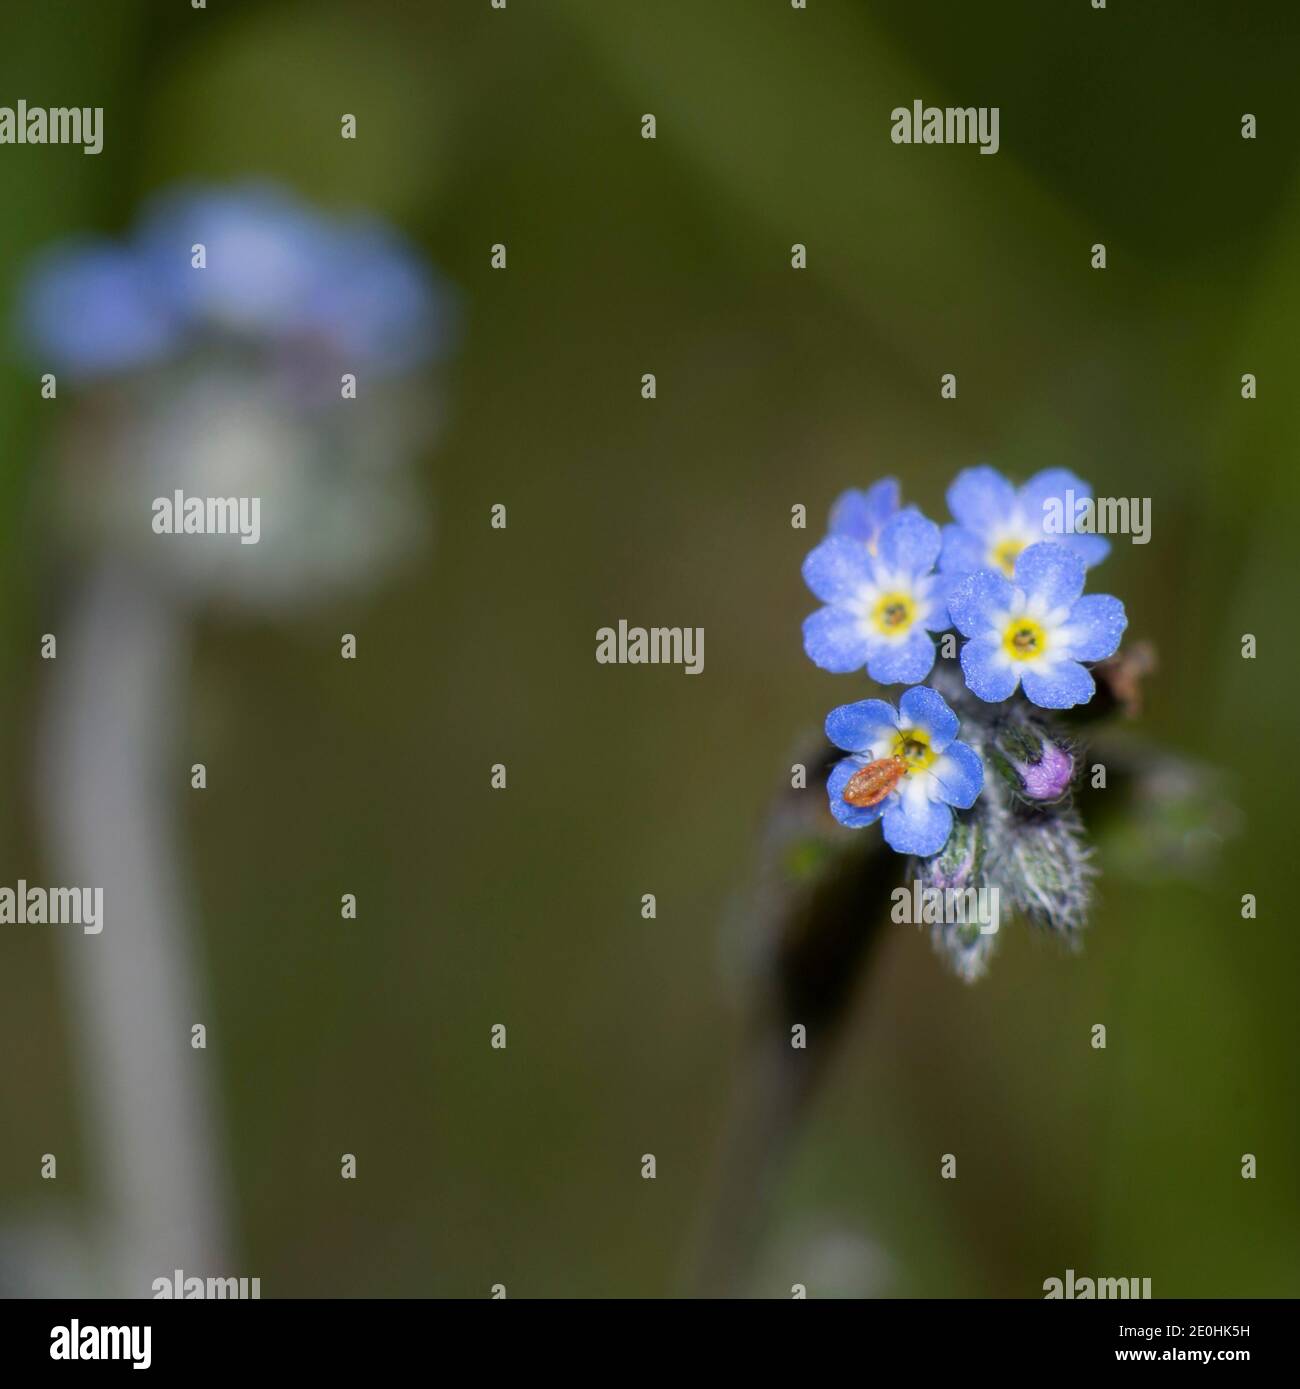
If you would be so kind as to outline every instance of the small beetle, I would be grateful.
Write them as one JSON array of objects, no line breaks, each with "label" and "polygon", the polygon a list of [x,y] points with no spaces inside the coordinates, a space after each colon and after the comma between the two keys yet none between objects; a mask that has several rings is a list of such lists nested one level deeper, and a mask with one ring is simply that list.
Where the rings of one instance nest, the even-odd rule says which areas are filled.
[{"label": "small beetle", "polygon": [[872,762],[855,772],[843,787],[842,797],[845,802],[859,808],[868,808],[878,804],[893,791],[907,771],[907,762],[901,756],[889,756]]}]

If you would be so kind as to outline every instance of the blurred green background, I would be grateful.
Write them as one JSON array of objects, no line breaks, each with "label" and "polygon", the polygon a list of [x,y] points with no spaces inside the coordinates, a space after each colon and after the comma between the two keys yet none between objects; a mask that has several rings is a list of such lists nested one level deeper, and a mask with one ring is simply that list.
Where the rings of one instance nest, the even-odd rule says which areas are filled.
[{"label": "blurred green background", "polygon": [[[1150,1276],[1157,1297],[1300,1293],[1297,937],[1289,902],[1297,754],[1292,617],[1300,432],[1292,388],[1300,291],[1299,13],[1288,3],[851,3],[847,0],[546,0],[330,3],[45,2],[7,5],[0,23],[0,103],[103,105],[105,152],[0,146],[0,317],[8,324],[25,259],[52,238],[85,229],[122,233],[146,195],[177,180],[270,175],[325,207],[368,206],[395,220],[465,292],[465,341],[442,377],[448,418],[425,464],[436,505],[435,543],[379,594],[300,624],[211,619],[201,631],[188,720],[221,776],[187,807],[217,1074],[236,1201],[239,1271],[261,1276],[264,1295],[588,1295],[672,1294],[706,1193],[740,1038],[736,968],[719,934],[798,736],[869,683],[819,672],[802,655],[800,562],[836,493],[891,472],[936,520],[955,471],[985,461],[1021,479],[1046,466],[1071,466],[1103,494],[1152,498],[1152,543],[1115,545],[1103,576],[1160,656],[1140,734],[1226,768],[1243,831],[1195,881],[1123,875],[1102,854],[1101,902],[1078,958],[1014,925],[978,987],[948,978],[919,931],[893,927],[772,1207],[764,1292],[787,1297],[820,1230],[856,1244],[868,1268],[808,1289],[930,1296],[1037,1296],[1050,1275]],[[20,343],[0,367],[3,677],[0,681],[0,881],[41,880],[42,847],[31,817],[30,732],[43,698],[39,634],[57,629],[60,590],[32,496],[65,400],[44,402]],[[2,934],[0,1223],[80,1222],[93,1185],[52,935],[13,927]],[[913,101],[1001,107],[1001,153],[890,144],[889,109]],[[706,673],[595,664],[595,629],[618,621],[706,628]],[[338,661],[340,630],[360,635],[356,667]],[[58,1182],[38,1180],[43,1151],[61,1154]],[[342,891],[358,893],[358,922],[337,919]],[[358,1154],[359,1181],[339,1182],[342,1151]],[[509,245],[509,271],[489,271],[494,241]],[[358,114],[359,140],[339,140],[341,113]],[[509,765],[509,791],[488,788],[496,761]],[[488,528],[494,502],[509,506],[509,530]],[[791,243],[808,245],[808,270],[790,270]],[[1259,919],[1241,920],[1241,893],[1258,894]],[[808,506],[810,531],[789,528],[792,504]],[[641,373],[657,373],[658,400],[640,399]],[[1240,659],[1241,633],[1258,635],[1259,659]]]}]

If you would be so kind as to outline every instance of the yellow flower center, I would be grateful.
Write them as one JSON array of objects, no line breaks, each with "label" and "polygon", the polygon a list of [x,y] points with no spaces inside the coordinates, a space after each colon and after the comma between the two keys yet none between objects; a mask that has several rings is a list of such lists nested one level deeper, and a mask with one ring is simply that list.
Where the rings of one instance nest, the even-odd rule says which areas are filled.
[{"label": "yellow flower center", "polygon": [[893,739],[892,755],[902,758],[907,764],[907,775],[926,770],[937,758],[938,754],[932,750],[928,734],[919,727],[900,731]]},{"label": "yellow flower center", "polygon": [[1038,657],[1047,649],[1047,634],[1041,624],[1028,617],[1019,617],[1011,620],[1004,633],[1003,644],[1005,649],[1012,658],[1023,661]]},{"label": "yellow flower center", "polygon": [[1025,547],[1024,542],[1015,538],[1007,538],[995,545],[991,552],[991,558],[994,564],[1009,578],[1014,576],[1015,562],[1018,556]]},{"label": "yellow flower center", "polygon": [[890,593],[882,596],[877,602],[872,614],[872,620],[877,630],[886,635],[897,635],[903,633],[911,626],[915,616],[915,604],[910,595],[903,593]]}]

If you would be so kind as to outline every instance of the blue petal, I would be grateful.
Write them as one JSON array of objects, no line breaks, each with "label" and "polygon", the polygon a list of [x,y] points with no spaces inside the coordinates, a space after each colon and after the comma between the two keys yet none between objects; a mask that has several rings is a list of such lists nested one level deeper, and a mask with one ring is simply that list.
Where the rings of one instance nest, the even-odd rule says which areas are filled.
[{"label": "blue petal", "polygon": [[1073,492],[1075,499],[1089,498],[1093,495],[1091,486],[1066,468],[1051,468],[1039,472],[1029,479],[1019,490],[1018,499],[1025,517],[1045,530],[1046,515],[1045,504],[1050,500],[1057,500],[1065,508],[1066,492]]},{"label": "blue petal", "polygon": [[932,570],[939,556],[942,540],[940,528],[917,511],[909,509],[895,515],[882,529],[878,544],[880,558],[890,568],[913,574],[925,574]]},{"label": "blue petal", "polygon": [[887,798],[883,826],[885,840],[896,852],[927,857],[939,852],[947,841],[952,825],[952,812],[945,803],[913,796],[895,795]]},{"label": "blue petal", "polygon": [[979,570],[960,581],[949,596],[949,612],[955,626],[966,636],[973,637],[987,632],[995,626],[999,618],[1008,612],[1013,602],[1014,590],[1010,581],[996,571],[985,569]]},{"label": "blue petal", "polygon": [[835,708],[827,716],[825,726],[826,737],[839,748],[850,752],[865,752],[876,742],[897,732],[897,715],[890,703],[877,699],[867,699]]},{"label": "blue petal", "polygon": [[1050,542],[1030,545],[1017,556],[1014,575],[1016,584],[1031,598],[1040,598],[1051,608],[1070,607],[1082,592],[1085,580],[1085,565],[1081,557],[1066,547]]},{"label": "blue petal", "polygon": [[848,827],[859,828],[873,824],[884,813],[885,803],[881,802],[872,807],[859,807],[851,805],[843,800],[842,792],[850,777],[865,764],[864,759],[851,757],[838,762],[831,772],[827,782],[828,802],[831,813],[838,822]]},{"label": "blue petal", "polygon": [[872,573],[872,563],[870,555],[862,545],[843,536],[831,536],[819,543],[805,558],[802,568],[803,579],[816,597],[827,603],[854,596],[865,582],[870,580]]},{"label": "blue petal", "polygon": [[819,667],[833,673],[847,673],[861,669],[867,662],[869,639],[861,630],[860,618],[845,608],[823,607],[809,616],[803,623],[804,649],[809,658]]},{"label": "blue petal", "polygon": [[918,686],[904,692],[899,702],[900,724],[905,727],[918,727],[929,735],[932,750],[940,754],[948,747],[959,729],[959,720],[942,697],[933,688]]},{"label": "blue petal", "polygon": [[943,756],[931,766],[930,772],[941,788],[941,798],[949,804],[962,809],[970,808],[982,790],[984,775],[983,763],[973,748],[961,741],[953,741],[947,748]]},{"label": "blue petal", "polygon": [[966,576],[962,574],[948,574],[934,573],[916,580],[914,591],[918,599],[922,599],[930,604],[930,611],[923,621],[926,629],[932,632],[943,632],[952,626],[949,610],[949,600],[956,587]]},{"label": "blue petal", "polygon": [[[258,182],[230,188],[192,188],[176,191],[157,201],[142,223],[136,241],[153,277],[182,312],[235,328],[260,332],[290,332],[308,327],[315,297],[326,276],[333,272],[334,233],[327,222],[274,184]],[[190,248],[197,242],[205,246],[205,269],[193,268]]]},{"label": "blue petal", "polygon": [[[1091,567],[1105,558],[1111,547],[1103,536],[1062,531],[1052,532],[1047,529],[1046,503],[1050,500],[1059,501],[1061,520],[1072,514],[1072,507],[1078,500],[1092,498],[1092,487],[1068,469],[1047,469],[1035,475],[1020,489],[1019,500],[1025,516],[1041,528],[1046,539],[1066,546],[1082,558],[1086,566]],[[1068,508],[1066,492],[1074,493]]]},{"label": "blue petal", "polygon": [[1023,690],[1027,699],[1042,708],[1063,709],[1086,703],[1092,698],[1095,688],[1093,678],[1083,666],[1072,660],[1062,660],[1045,672],[1031,669],[1025,671],[1023,677]]},{"label": "blue petal", "polygon": [[331,340],[349,362],[358,362],[375,373],[403,372],[446,350],[455,331],[459,311],[448,287],[436,283],[426,265],[405,242],[383,224],[366,222],[343,229],[334,236],[306,310],[308,321]]},{"label": "blue petal", "polygon": [[992,703],[1007,699],[1013,694],[1019,682],[1019,674],[1014,663],[1005,663],[998,659],[1001,653],[1001,637],[996,633],[989,633],[969,641],[962,647],[960,659],[967,687],[982,700]]},{"label": "blue petal", "polygon": [[1110,549],[1110,542],[1102,535],[1076,533],[1059,537],[1068,547],[1082,558],[1087,567],[1092,567],[1104,560]]},{"label": "blue petal", "polygon": [[49,357],[48,365],[78,377],[131,369],[156,359],[173,349],[179,337],[178,324],[156,297],[144,268],[131,253],[105,242],[73,243],[55,249],[33,265],[25,288],[20,317],[37,356]]},{"label": "blue petal", "polygon": [[985,541],[972,531],[958,525],[948,524],[942,529],[942,547],[939,564],[940,570],[947,574],[963,575],[985,567],[988,547]]},{"label": "blue petal", "polygon": [[986,465],[963,470],[948,489],[947,500],[952,515],[959,524],[978,535],[985,535],[1010,514],[1016,502],[1016,493],[1010,483],[997,471]]},{"label": "blue petal", "polygon": [[868,638],[867,669],[871,678],[881,684],[913,683],[924,679],[933,667],[936,653],[934,640],[922,627],[916,626],[901,641],[882,638]]},{"label": "blue petal", "polygon": [[1115,653],[1127,624],[1127,619],[1123,603],[1111,595],[1095,594],[1081,597],[1071,611],[1065,630],[1070,655],[1077,661],[1101,660]]},{"label": "blue petal", "polygon": [[900,503],[900,487],[897,479],[889,477],[879,481],[866,490],[850,489],[841,494],[832,507],[828,528],[831,534],[840,534],[864,543],[874,543],[887,520],[898,511]]}]

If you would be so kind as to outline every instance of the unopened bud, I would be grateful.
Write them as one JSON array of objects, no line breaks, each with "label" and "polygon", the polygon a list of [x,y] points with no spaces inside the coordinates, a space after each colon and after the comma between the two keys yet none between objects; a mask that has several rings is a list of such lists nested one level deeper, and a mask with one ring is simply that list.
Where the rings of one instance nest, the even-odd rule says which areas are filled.
[{"label": "unopened bud", "polygon": [[1017,797],[1037,803],[1048,803],[1062,800],[1068,794],[1074,771],[1074,756],[1034,721],[1008,721],[998,729],[989,746],[989,759]]},{"label": "unopened bud", "polygon": [[[913,861],[913,875],[924,887],[942,893],[967,893],[970,901],[986,886],[983,870],[987,832],[977,813],[968,819],[956,818],[948,841],[939,853],[927,859]],[[994,942],[994,932],[984,929],[984,923],[968,918],[963,921],[944,920],[931,925],[930,938],[935,951],[954,972],[969,983],[986,973]]]},{"label": "unopened bud", "polygon": [[973,983],[986,973],[996,939],[996,933],[983,933],[978,925],[946,924],[931,927],[931,942],[937,954],[964,982]]},{"label": "unopened bud", "polygon": [[1074,810],[1066,808],[1011,821],[1005,828],[1005,840],[989,872],[1021,911],[1035,924],[1063,935],[1073,934],[1086,924],[1091,897],[1091,882],[1095,872],[1089,861],[1089,852],[1081,821]]},{"label": "unopened bud", "polygon": [[968,820],[955,819],[948,841],[940,852],[929,859],[921,861],[918,873],[924,885],[942,890],[978,886],[985,851],[985,833],[978,819],[973,818]]}]

